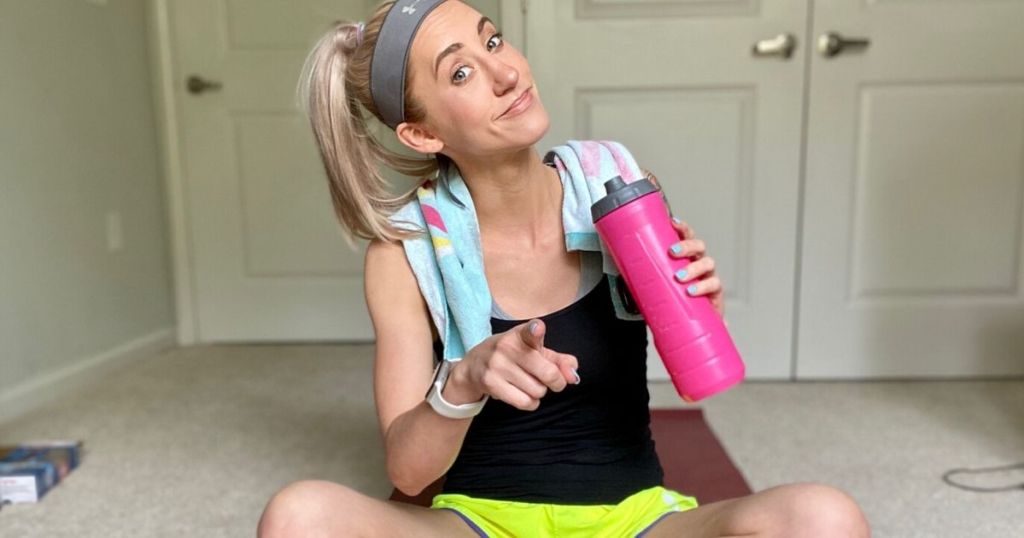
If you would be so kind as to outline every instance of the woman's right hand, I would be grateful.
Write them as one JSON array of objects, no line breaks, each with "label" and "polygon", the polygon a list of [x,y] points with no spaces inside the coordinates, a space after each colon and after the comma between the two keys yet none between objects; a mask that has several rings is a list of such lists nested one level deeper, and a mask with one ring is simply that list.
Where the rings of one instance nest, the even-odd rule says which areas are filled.
[{"label": "woman's right hand", "polygon": [[[543,320],[535,319],[501,333],[492,335],[470,350],[464,359],[455,364],[449,384],[453,392],[451,396],[459,401],[478,401],[485,394],[522,410],[535,411],[548,389],[559,392],[569,384],[579,384],[577,357],[543,347],[543,342],[546,328]],[[449,396],[446,389],[445,398]]]}]

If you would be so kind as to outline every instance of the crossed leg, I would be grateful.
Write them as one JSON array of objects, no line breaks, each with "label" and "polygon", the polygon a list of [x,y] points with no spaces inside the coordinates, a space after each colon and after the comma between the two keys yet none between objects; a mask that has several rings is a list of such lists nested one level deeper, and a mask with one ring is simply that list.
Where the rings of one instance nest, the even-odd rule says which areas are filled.
[{"label": "crossed leg", "polygon": [[713,537],[830,538],[870,538],[870,529],[867,520],[854,500],[844,492],[828,485],[813,483],[794,483],[777,486],[743,497],[715,502],[668,516],[653,526],[644,538]]},{"label": "crossed leg", "polygon": [[441,510],[373,498],[340,484],[321,480],[302,480],[288,485],[276,493],[268,503],[259,522],[257,533],[259,538],[381,537],[408,536],[425,537],[461,537],[474,538],[478,536],[459,516],[448,510]]},{"label": "crossed leg", "polygon": [[[652,527],[644,538],[678,537],[707,538],[748,536],[798,538],[870,538],[870,528],[855,501],[842,491],[826,485],[810,483],[797,483],[778,486],[744,497],[716,502],[667,516]],[[318,480],[305,480],[290,484],[274,495],[268,503],[259,522],[258,533],[259,538],[289,538],[405,536],[430,537],[477,537],[476,533],[457,515],[450,511],[427,508],[373,498],[339,484]]]}]

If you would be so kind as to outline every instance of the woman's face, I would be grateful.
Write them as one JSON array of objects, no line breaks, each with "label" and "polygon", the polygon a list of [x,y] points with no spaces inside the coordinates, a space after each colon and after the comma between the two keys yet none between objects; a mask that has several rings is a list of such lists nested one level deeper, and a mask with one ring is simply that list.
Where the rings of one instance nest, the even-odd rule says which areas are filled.
[{"label": "woman's face", "polygon": [[[409,67],[412,77],[412,92],[427,111],[421,130],[398,127],[399,136],[415,149],[424,153],[442,153],[452,158],[482,156],[530,147],[544,135],[549,125],[549,118],[541,102],[525,57],[516,49],[504,41],[494,23],[471,7],[457,0],[449,0],[436,7],[423,22],[413,42]],[[512,106],[525,93],[524,99]]]}]

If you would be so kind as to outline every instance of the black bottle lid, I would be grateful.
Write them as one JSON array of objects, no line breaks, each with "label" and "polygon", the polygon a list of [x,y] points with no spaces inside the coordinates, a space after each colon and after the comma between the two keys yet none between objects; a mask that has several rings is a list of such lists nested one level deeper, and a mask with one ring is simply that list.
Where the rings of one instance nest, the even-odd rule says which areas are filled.
[{"label": "black bottle lid", "polygon": [[592,205],[591,210],[594,223],[607,214],[624,205],[638,198],[657,191],[659,189],[653,185],[648,178],[642,178],[628,184],[619,176],[615,176],[603,183],[607,194]]}]

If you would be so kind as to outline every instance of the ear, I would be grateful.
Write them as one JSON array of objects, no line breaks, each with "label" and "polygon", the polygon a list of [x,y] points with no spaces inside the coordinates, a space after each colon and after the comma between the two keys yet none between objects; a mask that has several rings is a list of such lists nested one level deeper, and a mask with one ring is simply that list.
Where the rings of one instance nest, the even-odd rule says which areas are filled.
[{"label": "ear", "polygon": [[424,154],[435,154],[440,152],[444,147],[444,143],[432,133],[419,124],[406,122],[402,122],[396,127],[395,131],[398,138],[402,143],[411,149]]}]

